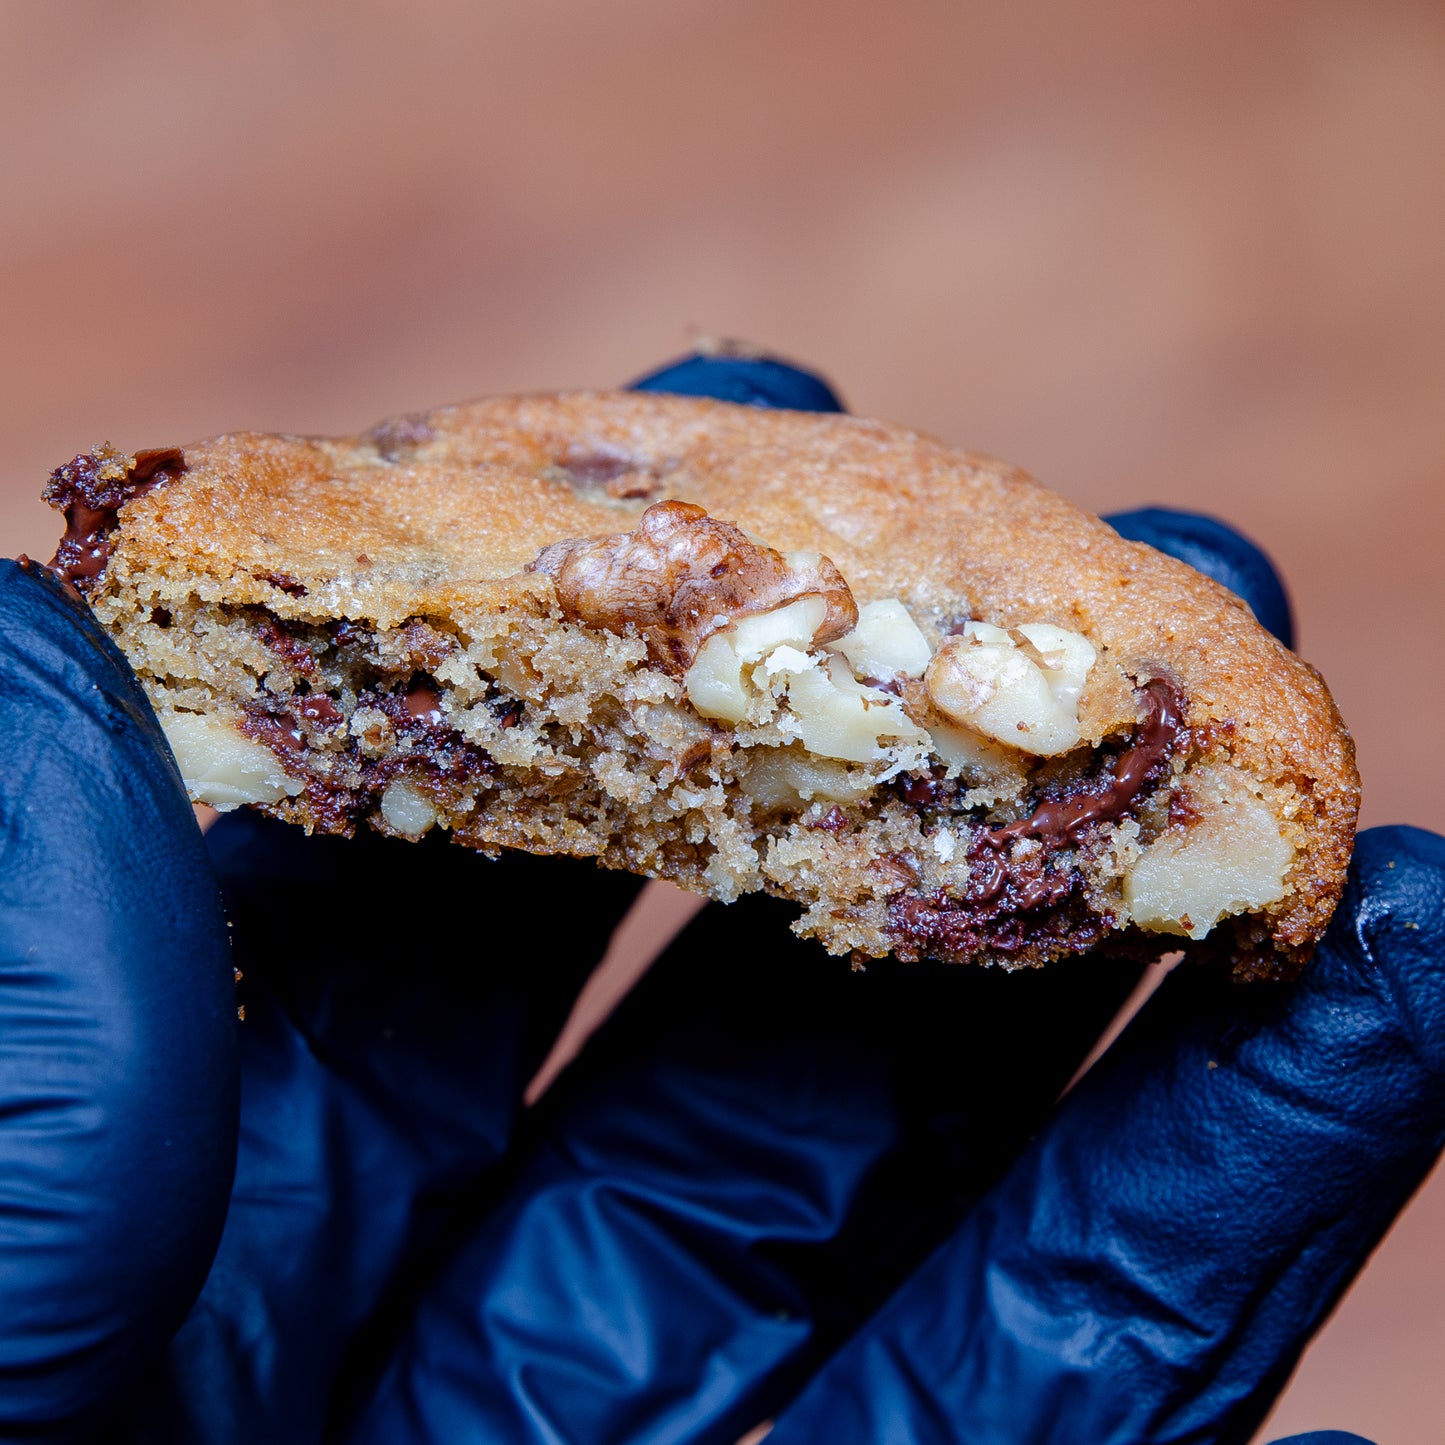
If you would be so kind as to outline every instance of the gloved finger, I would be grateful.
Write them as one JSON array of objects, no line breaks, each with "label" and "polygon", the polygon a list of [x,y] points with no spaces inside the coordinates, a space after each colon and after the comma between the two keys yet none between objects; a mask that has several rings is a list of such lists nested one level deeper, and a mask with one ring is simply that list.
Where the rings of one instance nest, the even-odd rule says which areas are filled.
[{"label": "gloved finger", "polygon": [[1375,1445],[1363,1437],[1348,1432],[1329,1430],[1308,1432],[1272,1442],[1272,1445]]},{"label": "gloved finger", "polygon": [[433,836],[414,844],[365,831],[353,839],[314,836],[254,814],[235,814],[219,822],[208,838],[227,897],[244,997],[242,1138],[231,1217],[206,1287],[154,1378],[135,1396],[146,1439],[186,1441],[318,1440],[359,1332],[453,1212],[473,1209],[512,1142],[523,1091],[641,883],[585,861],[510,854],[493,861]]},{"label": "gloved finger", "polygon": [[1248,603],[1257,620],[1287,646],[1293,647],[1294,630],[1290,604],[1282,581],[1264,551],[1238,531],[1215,519],[1199,514],[1162,508],[1149,508],[1108,515],[1105,519],[1122,537],[1147,544],[1190,565],[1234,592]]},{"label": "gloved finger", "polygon": [[1296,984],[1238,986],[1211,972],[1177,969],[1102,1062],[1071,1095],[1034,1146],[941,1249],[832,1360],[779,1421],[769,1445],[820,1440],[1119,1445],[1204,1441],[1240,1445],[1251,1438],[1310,1338],[1437,1157],[1445,1136],[1445,840],[1418,830],[1388,827],[1360,837],[1347,893],[1316,957]]},{"label": "gloved finger", "polygon": [[693,353],[631,382],[628,389],[701,397],[742,404],[803,411],[838,412],[847,410],[833,387],[816,374],[771,356]]},{"label": "gloved finger", "polygon": [[[816,986],[795,1012],[780,1006],[778,980],[789,959],[757,960],[754,942],[769,926],[732,931],[757,910],[743,904],[698,926],[677,950],[680,990],[667,996],[665,962],[552,1102],[547,1132],[502,1209],[444,1261],[406,1336],[394,1346],[384,1385],[359,1414],[361,1438],[469,1439],[471,1430],[490,1436],[561,1439],[728,1438],[862,1314],[1005,1163],[1045,1112],[1135,976],[1127,965],[1082,989],[1040,979],[1023,1019],[988,1035],[1005,1059],[976,1050],[978,1071],[918,1068],[920,1059],[954,1062],[953,1037],[930,1049],[916,1017],[955,1017],[898,992],[891,1015],[876,991],[823,1042]],[[775,1033],[760,1048],[756,1017],[733,1019],[726,1003],[753,997],[747,964],[773,965],[756,983]],[[818,1095],[847,1100],[841,1132],[818,1123]],[[719,994],[699,991],[700,953],[717,948]],[[598,1341],[594,1320],[641,1321],[631,1334]],[[1007,1099],[981,1122],[976,1103],[984,1079]],[[726,1359],[731,1389],[721,1393],[706,1365]],[[640,1383],[627,1358],[646,1354],[649,1378]],[[614,1201],[610,1219],[598,1220],[598,1198]],[[525,1321],[500,1303],[526,1300]],[[777,1254],[761,1277],[751,1262]],[[701,1159],[693,1142],[701,1134],[710,1145]],[[666,371],[652,384],[675,390]],[[939,969],[939,980],[968,976]],[[769,1135],[769,1117],[786,1121]]]},{"label": "gloved finger", "polygon": [[233,981],[218,891],[170,753],[130,669],[85,609],[41,568],[4,561],[0,569],[0,928],[0,1438],[57,1440],[84,1430],[177,1325],[199,1288],[221,1231],[234,1159],[237,1099]]},{"label": "gloved finger", "polygon": [[[380,1306],[391,1280],[410,1273],[410,1260],[464,1199],[486,1191],[486,1173],[507,1151],[523,1088],[637,889],[637,882],[576,862],[509,856],[492,864],[429,841],[419,846],[375,838],[305,840],[255,818],[237,818],[214,829],[212,843],[238,926],[238,954],[248,975],[247,1090],[236,1205],[207,1291],[170,1353],[166,1385],[151,1392],[150,1428],[157,1438],[247,1439],[284,1429],[295,1439],[313,1439],[337,1389],[356,1371],[346,1354],[367,1354],[355,1337],[363,1320],[380,1330],[391,1311]],[[773,360],[693,356],[641,379],[636,388],[718,396],[751,404],[839,409],[835,395],[818,378]],[[316,939],[317,898],[326,899],[324,937]],[[307,940],[302,946],[276,948],[276,939]]]},{"label": "gloved finger", "polygon": [[421,1278],[412,1315],[398,1314],[377,1390],[357,1404],[347,1441],[732,1441],[781,1399],[895,1283],[1015,1155],[1135,980],[1137,966],[1091,957],[1070,968],[1016,974],[884,961],[859,972],[786,934],[787,905],[756,897],[699,916],[542,1103],[534,1141],[505,1198]]}]

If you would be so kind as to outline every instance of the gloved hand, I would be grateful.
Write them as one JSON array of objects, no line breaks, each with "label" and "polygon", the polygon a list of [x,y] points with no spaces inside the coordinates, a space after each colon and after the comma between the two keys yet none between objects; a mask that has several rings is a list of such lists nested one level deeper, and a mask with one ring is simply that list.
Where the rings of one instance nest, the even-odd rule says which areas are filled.
[{"label": "gloved hand", "polygon": [[[1364,834],[1335,925],[1299,984],[1236,986],[1210,972],[1180,969],[1058,1110],[1053,1102],[1138,976],[1138,966],[1102,956],[1025,974],[883,962],[857,974],[786,932],[789,907],[758,896],[698,916],[536,1109],[523,1113],[520,1096],[638,883],[570,860],[474,856],[441,841],[311,838],[253,814],[229,814],[202,842],[144,697],[92,620],[37,568],[0,567],[0,839],[0,1439],[225,1442],[720,1442],[776,1416],[771,1441],[1082,1445],[1248,1441],[1311,1334],[1437,1155],[1445,1121],[1445,841],[1409,828]],[[1256,550],[1216,523],[1151,512],[1115,524],[1222,577],[1284,632],[1283,593]],[[772,362],[695,358],[639,384],[774,404],[837,405],[817,380]],[[243,971],[244,1024],[233,1020],[232,962]]]}]

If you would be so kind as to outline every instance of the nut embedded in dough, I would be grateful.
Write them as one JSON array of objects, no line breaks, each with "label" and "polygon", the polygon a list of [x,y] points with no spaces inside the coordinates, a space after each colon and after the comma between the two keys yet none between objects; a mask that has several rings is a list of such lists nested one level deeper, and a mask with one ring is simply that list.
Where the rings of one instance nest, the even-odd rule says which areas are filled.
[{"label": "nut embedded in dough", "polygon": [[647,508],[634,532],[608,537],[566,541],[547,547],[530,566],[552,578],[564,617],[617,633],[634,630],[643,637],[654,660],[673,673],[685,672],[705,639],[740,616],[773,610],[794,599],[814,594],[824,601],[824,615],[813,640],[823,644],[845,635],[855,626],[859,612],[846,582],[827,556],[800,553],[790,557],[750,539],[734,525],[710,516],[702,507],[679,501],[664,501]]},{"label": "nut embedded in dough", "polygon": [[1093,646],[1084,637],[1047,624],[1024,624],[1017,629],[1029,646],[1021,648],[1005,629],[971,620],[960,635],[947,638],[927,668],[925,683],[929,697],[948,723],[974,730],[991,741],[1043,757],[1057,756],[1079,745],[1078,698],[1096,655]]}]

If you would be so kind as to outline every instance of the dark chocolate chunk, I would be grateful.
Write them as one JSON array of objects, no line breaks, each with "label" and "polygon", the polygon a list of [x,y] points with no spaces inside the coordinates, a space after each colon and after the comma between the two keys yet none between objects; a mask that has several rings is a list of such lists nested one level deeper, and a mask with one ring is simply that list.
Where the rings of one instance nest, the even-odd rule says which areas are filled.
[{"label": "dark chocolate chunk", "polygon": [[586,448],[573,447],[558,458],[556,466],[569,485],[583,492],[600,492],[619,500],[654,499],[662,490],[664,469],[659,469],[644,458],[606,447]]},{"label": "dark chocolate chunk", "polygon": [[119,510],[130,501],[182,472],[186,463],[179,448],[149,449],[129,457],[106,446],[81,454],[50,474],[42,493],[44,500],[65,515],[67,528],[49,565],[59,577],[83,592],[90,592],[105,569],[111,553],[110,539],[117,523]]},{"label": "dark chocolate chunk", "polygon": [[402,706],[410,718],[438,724],[443,718],[441,706],[442,698],[440,691],[428,680],[412,681],[402,696]]},{"label": "dark chocolate chunk", "polygon": [[1042,803],[1028,818],[990,831],[984,836],[997,847],[1019,838],[1036,838],[1048,848],[1056,848],[1076,838],[1088,825],[1119,820],[1129,812],[1145,785],[1159,776],[1173,752],[1184,721],[1180,701],[1174,689],[1164,679],[1151,679],[1139,688],[1146,714],[1131,746],[1119,757],[1106,784],[1089,784],[1067,797]]},{"label": "dark chocolate chunk", "polygon": [[848,824],[848,817],[841,807],[835,804],[820,816],[804,818],[804,822],[807,827],[835,834],[846,828]]},{"label": "dark chocolate chunk", "polygon": [[295,710],[299,715],[321,726],[334,726],[343,720],[343,714],[332,699],[324,693],[310,693],[296,699]]},{"label": "dark chocolate chunk", "polygon": [[296,719],[290,712],[269,713],[250,709],[242,719],[240,730],[245,734],[266,744],[285,764],[305,749],[305,738]]},{"label": "dark chocolate chunk", "polygon": [[507,729],[517,725],[524,715],[524,707],[520,700],[500,697],[488,698],[488,705],[499,727]]},{"label": "dark chocolate chunk", "polygon": [[306,596],[307,588],[299,580],[287,573],[281,572],[268,572],[261,575],[262,579],[287,594],[296,597]]},{"label": "dark chocolate chunk", "polygon": [[358,699],[359,705],[378,709],[387,717],[400,736],[413,739],[417,747],[404,757],[368,764],[368,777],[381,776],[388,767],[420,767],[436,776],[452,780],[488,775],[495,771],[495,765],[487,753],[465,739],[455,728],[442,710],[442,693],[435,679],[424,673],[416,673],[404,689],[391,692],[364,691]]},{"label": "dark chocolate chunk", "polygon": [[276,618],[266,614],[258,620],[257,631],[264,645],[304,678],[313,675],[317,666],[317,657],[308,639],[309,630],[305,624],[285,619]]},{"label": "dark chocolate chunk", "polygon": [[409,459],[416,450],[433,439],[434,433],[430,423],[422,415],[404,415],[383,421],[366,434],[381,458],[389,462],[397,462]]},{"label": "dark chocolate chunk", "polygon": [[284,701],[261,699],[251,705],[241,723],[243,733],[267,745],[292,775],[305,780],[304,803],[307,817],[329,831],[350,835],[390,782],[401,776],[434,796],[444,809],[457,785],[492,775],[497,766],[486,752],[467,741],[446,719],[440,708],[441,694],[433,678],[417,673],[406,687],[391,691],[362,691],[357,706],[379,709],[386,715],[405,745],[381,759],[367,757],[358,738],[333,734],[327,745],[325,771],[311,769],[307,755],[307,736],[301,720],[314,727],[331,728],[343,724],[346,717],[335,701],[322,692],[303,692]]},{"label": "dark chocolate chunk", "polygon": [[557,462],[560,468],[574,485],[585,487],[601,486],[639,468],[638,460],[621,453],[600,450],[588,451],[574,449],[569,451]]},{"label": "dark chocolate chunk", "polygon": [[[1055,864],[1052,854],[1077,842],[1087,828],[1123,818],[1132,811],[1146,786],[1165,773],[1183,730],[1182,702],[1164,679],[1152,679],[1139,688],[1145,716],[1128,748],[1119,756],[1106,778],[1083,781],[1071,794],[1042,802],[1028,817],[1011,824],[976,831],[969,850],[970,875],[962,898],[940,890],[926,894],[902,892],[889,903],[889,931],[896,955],[908,962],[925,957],[962,958],[984,947],[1002,953],[1017,952],[1030,945],[1079,951],[1092,946],[1112,927],[1113,919],[1092,910],[1078,893],[1081,874]],[[935,778],[908,779],[899,789],[907,800],[921,806],[938,804]],[[1039,842],[1042,848],[1018,847],[1026,840]]]},{"label": "dark chocolate chunk", "polygon": [[935,767],[927,776],[902,776],[897,783],[897,789],[906,802],[915,807],[937,806],[947,799],[954,790],[944,779],[944,769]]}]

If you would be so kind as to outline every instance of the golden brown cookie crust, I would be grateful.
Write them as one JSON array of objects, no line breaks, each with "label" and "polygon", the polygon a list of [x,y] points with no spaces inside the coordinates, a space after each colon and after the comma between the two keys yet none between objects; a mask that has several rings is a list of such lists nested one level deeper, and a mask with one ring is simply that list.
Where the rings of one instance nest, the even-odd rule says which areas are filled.
[{"label": "golden brown cookie crust", "polygon": [[[1005,628],[1042,621],[1084,635],[1130,679],[1165,678],[1179,691],[1194,753],[1226,760],[1263,786],[1294,850],[1283,899],[1234,932],[1237,963],[1257,972],[1298,961],[1321,933],[1343,888],[1360,796],[1351,740],[1319,675],[1258,625],[1241,599],[1187,566],[1118,534],[1014,469],[898,427],[852,417],[773,411],[654,394],[590,392],[481,401],[390,421],[358,436],[333,440],[237,433],[184,448],[184,469],[123,504],[91,601],[124,639],[133,598],[191,597],[306,625],[341,618],[392,630],[421,619],[449,630],[498,613],[556,614],[552,577],[527,567],[555,543],[632,531],[648,505],[673,499],[695,504],[776,550],[823,553],[844,577],[858,603],[897,597],[932,637],[945,636],[970,617]],[[638,854],[594,845],[582,824],[573,849],[637,867]],[[533,844],[513,826],[505,842]]]}]

